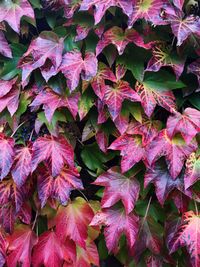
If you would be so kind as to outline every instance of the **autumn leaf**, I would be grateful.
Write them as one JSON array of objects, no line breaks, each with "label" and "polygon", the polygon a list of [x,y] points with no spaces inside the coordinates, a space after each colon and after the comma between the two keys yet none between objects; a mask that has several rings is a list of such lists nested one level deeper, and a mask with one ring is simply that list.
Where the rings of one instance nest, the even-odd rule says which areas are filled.
[{"label": "autumn leaf", "polygon": [[121,169],[123,173],[127,171],[131,168],[137,163],[141,160],[145,159],[146,155],[145,149],[144,148],[142,144],[142,140],[140,136],[137,135],[133,136],[126,134],[124,134],[117,138],[109,147],[109,149],[116,150],[120,150],[120,155],[122,156],[121,163]]},{"label": "autumn leaf", "polygon": [[145,174],[144,183],[144,187],[146,188],[152,182],[155,186],[155,192],[158,199],[161,205],[164,205],[164,203],[168,197],[170,193],[171,192],[176,189],[177,190],[190,196],[191,196],[191,193],[185,191],[184,186],[183,174],[181,174],[175,179],[173,178],[168,170],[165,162],[157,162],[154,168],[148,170]]},{"label": "autumn leaf", "polygon": [[0,22],[5,21],[7,22],[12,29],[18,33],[20,32],[20,21],[23,16],[29,17],[29,18],[33,20],[35,19],[34,14],[34,12],[30,4],[27,0],[19,0],[18,2],[14,2],[10,0],[6,1],[1,2],[0,7]]},{"label": "autumn leaf", "polygon": [[135,22],[139,19],[145,19],[145,20],[150,22],[155,25],[161,25],[165,24],[161,18],[160,15],[161,10],[163,6],[166,1],[158,0],[145,0],[139,1],[141,0],[136,0],[135,2],[134,0],[133,10],[130,16],[129,17],[129,21],[128,23],[129,27],[132,27]]},{"label": "autumn leaf", "polygon": [[0,31],[0,54],[4,55],[5,57],[12,58],[12,53],[8,43],[2,31]]},{"label": "autumn leaf", "polygon": [[186,144],[184,140],[178,135],[174,136],[171,140],[170,138],[167,134],[166,129],[162,130],[161,130],[159,134],[154,139],[151,143],[148,148],[147,155],[147,160],[150,165],[154,164],[157,160],[163,156],[165,156],[166,161],[168,165],[168,168],[173,179],[177,179],[176,178],[180,173],[184,164],[184,162],[191,153],[197,149],[197,144],[195,140],[191,141],[190,144]]},{"label": "autumn leaf", "polygon": [[67,164],[72,167],[74,166],[74,152],[72,147],[67,140],[67,139],[62,136],[56,137],[45,135],[47,136],[41,137],[40,137],[34,142],[32,150],[33,150],[32,161],[32,172],[37,168],[38,164],[44,161],[48,164],[51,173],[53,177],[57,176],[60,172],[66,163]]},{"label": "autumn leaf", "polygon": [[104,225],[105,225],[104,234],[106,242],[107,247],[109,251],[109,252],[113,252],[115,255],[118,251],[118,243],[121,236],[123,234],[126,236],[129,249],[131,249],[135,243],[138,231],[138,218],[133,212],[128,214],[125,213],[124,209],[114,207],[109,209],[105,209],[101,212],[97,213],[90,224],[91,226]]},{"label": "autumn leaf", "polygon": [[67,97],[68,96],[63,96],[56,93],[51,89],[49,88],[45,88],[44,90],[40,91],[33,101],[30,105],[33,109],[37,108],[41,105],[43,105],[43,110],[44,108],[45,115],[49,123],[51,122],[55,111],[59,108],[64,107],[68,108],[74,118],[75,118],[78,112],[78,102],[80,95],[79,93],[74,93]]},{"label": "autumn leaf", "polygon": [[83,11],[88,10],[94,6],[95,6],[94,15],[95,20],[95,24],[97,24],[100,22],[106,11],[108,9],[111,7],[116,6],[122,9],[123,11],[126,15],[130,15],[132,10],[132,4],[131,0],[115,0],[117,1],[109,0],[103,0],[105,1],[99,0],[91,0],[93,1],[87,0],[83,0],[80,7],[80,11]]},{"label": "autumn leaf", "polygon": [[200,179],[200,155],[198,149],[196,153],[194,152],[190,154],[186,161],[186,168],[184,177],[185,189],[187,189]]},{"label": "autumn leaf", "polygon": [[60,69],[67,79],[67,85],[69,88],[71,92],[75,90],[79,83],[80,75],[81,75],[82,80],[84,80],[88,81],[96,75],[98,66],[97,59],[93,53],[91,52],[86,52],[84,59],[83,60],[82,55],[79,51],[75,50],[74,51],[68,52],[63,56],[63,60]]},{"label": "autumn leaf", "polygon": [[137,31],[133,29],[126,29],[124,33],[123,29],[116,26],[113,27],[105,32],[100,40],[97,45],[96,50],[96,54],[97,56],[102,52],[104,48],[112,43],[114,45],[115,45],[118,51],[119,55],[121,55],[123,54],[126,47],[129,43],[133,43],[140,47],[147,49],[149,49],[151,48],[151,44],[145,44],[143,39]]},{"label": "autumn leaf", "polygon": [[181,133],[182,136],[187,144],[189,144],[192,140],[195,135],[200,132],[200,111],[197,110],[192,108],[186,108],[183,113],[184,114],[181,114],[177,112],[174,116],[170,116],[167,121],[167,133],[170,138],[172,138],[175,134],[180,133]]},{"label": "autumn leaf", "polygon": [[15,142],[13,138],[5,136],[2,132],[0,135],[0,180],[1,180],[5,177],[6,177],[9,172],[14,160],[14,154],[15,156],[14,149],[14,144]]},{"label": "autumn leaf", "polygon": [[59,68],[61,64],[62,58],[62,54],[64,47],[64,39],[62,38],[59,39],[55,33],[48,31],[44,31],[35,39],[31,43],[28,49],[18,63],[18,68],[22,68],[22,85],[25,86],[29,83],[30,74],[36,69],[40,67],[42,75],[47,82],[51,77],[56,75],[59,71]]},{"label": "autumn leaf", "polygon": [[174,252],[179,248],[185,246],[186,246],[191,259],[191,265],[195,267],[199,266],[200,262],[199,254],[199,250],[200,242],[199,244],[200,236],[200,218],[198,214],[196,214],[192,211],[189,211],[185,213],[184,212],[181,223],[176,232],[175,233],[174,238],[172,238],[168,245],[170,253],[170,254]]},{"label": "autumn leaf", "polygon": [[152,50],[153,56],[149,61],[146,69],[144,70],[147,71],[152,71],[156,72],[160,70],[161,67],[171,67],[173,70],[176,76],[177,81],[178,80],[182,73],[184,69],[184,63],[185,63],[184,59],[179,57],[178,55],[174,53],[174,54],[171,53],[169,48],[168,48],[163,44],[162,44],[155,46]]},{"label": "autumn leaf", "polygon": [[140,102],[140,98],[138,94],[131,88],[128,82],[121,80],[120,80],[112,86],[106,86],[105,89],[105,94],[103,99],[104,103],[108,106],[108,109],[113,120],[115,120],[120,113],[123,101],[126,99],[130,100],[134,102]]},{"label": "autumn leaf", "polygon": [[83,189],[82,181],[78,178],[79,174],[76,169],[68,169],[65,167],[60,173],[57,177],[53,177],[49,174],[48,170],[42,169],[44,170],[41,169],[38,175],[38,192],[39,198],[41,202],[41,206],[44,207],[48,198],[54,198],[58,200],[62,205],[66,205],[69,199],[70,194],[72,190],[77,189]]},{"label": "autumn leaf", "polygon": [[24,267],[29,267],[31,264],[31,256],[33,247],[37,244],[37,238],[35,234],[31,229],[29,226],[26,226],[21,224],[16,227],[13,234],[8,238],[9,244],[8,248],[7,265],[9,267],[17,267],[19,263],[20,265]]},{"label": "autumn leaf", "polygon": [[18,187],[21,187],[26,181],[28,176],[31,172],[31,167],[32,153],[31,144],[30,144],[27,146],[21,147],[17,149],[16,148],[15,154],[16,152],[15,158],[11,172],[14,180]]},{"label": "autumn leaf", "polygon": [[45,232],[39,236],[38,243],[34,246],[32,260],[33,267],[39,267],[43,265],[43,266],[48,267],[62,266],[63,263],[66,258],[67,254],[67,247],[65,248],[64,244],[62,244],[60,240],[54,231],[50,230]]},{"label": "autumn leaf", "polygon": [[60,206],[57,213],[56,218],[56,233],[59,235],[61,239],[66,239],[64,238],[68,237],[73,240],[76,244],[83,248],[85,248],[87,236],[88,227],[94,215],[94,213],[92,209],[88,203],[83,199],[79,197],[77,198],[71,202],[65,207]]},{"label": "autumn leaf", "polygon": [[140,186],[139,182],[133,177],[135,176],[127,177],[121,174],[117,170],[113,168],[102,174],[95,180],[94,184],[98,185],[103,186],[105,187],[103,196],[101,202],[101,207],[104,208],[109,208],[111,207],[119,201],[121,200],[125,207],[126,212],[129,213],[133,210],[135,203],[137,200],[139,196]]}]

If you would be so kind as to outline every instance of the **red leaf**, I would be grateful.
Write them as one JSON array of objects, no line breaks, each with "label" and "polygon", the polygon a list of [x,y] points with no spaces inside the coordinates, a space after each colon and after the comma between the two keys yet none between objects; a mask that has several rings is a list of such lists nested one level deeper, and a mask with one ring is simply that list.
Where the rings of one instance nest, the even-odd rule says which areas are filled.
[{"label": "red leaf", "polygon": [[67,85],[71,91],[75,90],[79,83],[80,75],[81,75],[82,80],[84,80],[88,81],[97,74],[97,59],[93,53],[91,52],[86,52],[84,59],[83,60],[82,55],[79,51],[75,50],[75,51],[68,52],[63,56],[63,60],[60,69],[67,79]]},{"label": "red leaf", "polygon": [[123,101],[126,99],[128,99],[134,102],[136,101],[140,101],[140,97],[139,96],[130,86],[128,82],[120,80],[116,84],[111,87],[112,86],[106,86],[105,89],[105,95],[103,100],[107,106],[113,120],[115,120],[120,113]]},{"label": "red leaf", "polygon": [[159,267],[163,266],[162,258],[161,260],[159,257],[154,257],[156,256],[153,255],[149,256],[146,260],[146,267]]},{"label": "red leaf", "polygon": [[118,251],[118,243],[121,236],[123,234],[126,236],[129,249],[131,249],[135,243],[138,231],[138,217],[133,213],[126,214],[124,210],[115,208],[110,208],[97,213],[90,224],[92,226],[101,225],[105,225],[104,234],[106,242],[107,247],[109,251],[109,252],[113,252],[115,255]]},{"label": "red leaf", "polygon": [[7,265],[9,267],[16,267],[20,264],[23,267],[30,267],[31,263],[31,255],[33,247],[37,244],[37,238],[35,234],[28,226],[22,225],[18,225],[14,231],[14,233],[8,238],[9,244],[8,248]]},{"label": "red leaf", "polygon": [[137,93],[140,95],[141,99],[141,103],[147,116],[150,117],[151,117],[152,114],[157,104],[158,105],[162,107],[171,112],[174,112],[176,109],[175,98],[172,92],[171,91],[163,90],[159,90],[156,88],[151,87],[147,84],[144,83],[146,82],[141,83],[137,82],[135,88]]},{"label": "red leaf", "polygon": [[5,95],[9,93],[15,84],[17,80],[17,78],[12,79],[7,81],[5,80],[0,80],[0,98],[4,97]]},{"label": "red leaf", "polygon": [[19,188],[16,185],[12,179],[4,179],[0,184],[0,205],[5,205],[9,203],[11,201],[15,204],[16,212],[19,212],[21,207],[29,192],[28,185],[24,185]]},{"label": "red leaf", "polygon": [[128,24],[130,28],[138,19],[143,19],[150,22],[155,25],[162,25],[166,23],[161,19],[160,15],[161,9],[163,6],[167,1],[159,0],[134,0],[133,11],[131,15],[129,16],[129,20]]},{"label": "red leaf", "polygon": [[49,197],[54,198],[61,202],[62,205],[66,205],[69,199],[70,194],[72,190],[77,189],[83,189],[83,186],[81,180],[76,177],[80,175],[79,174],[76,170],[76,169],[72,170],[65,168],[64,168],[56,178],[52,177],[47,170],[40,171],[38,175],[38,193],[42,208],[46,203],[46,202]]},{"label": "red leaf", "polygon": [[170,138],[172,138],[175,134],[180,133],[181,133],[182,136],[187,144],[189,144],[195,135],[200,132],[200,111],[190,108],[186,108],[183,113],[184,114],[181,114],[177,112],[174,116],[170,116],[167,121],[167,133]]},{"label": "red leaf", "polygon": [[0,133],[0,180],[1,180],[5,177],[6,177],[9,172],[11,167],[13,163],[14,157],[14,139],[10,137],[6,137],[3,133]]},{"label": "red leaf", "polygon": [[131,168],[142,159],[145,159],[146,155],[144,147],[142,145],[142,141],[140,137],[141,136],[133,136],[125,134],[118,138],[110,145],[109,149],[115,150],[119,150],[121,151],[120,155],[122,156],[121,164],[121,168],[123,173],[127,171]]},{"label": "red leaf", "polygon": [[174,238],[171,239],[168,245],[169,246],[170,254],[174,252],[180,247],[186,246],[191,259],[192,266],[196,267],[200,265],[199,251],[200,249],[200,217],[192,211],[187,211],[189,212],[184,213],[181,223],[181,225],[179,225],[178,229],[175,233]]},{"label": "red leaf", "polygon": [[87,241],[86,248],[87,249],[80,248],[82,247],[77,247],[77,258],[75,264],[72,266],[77,267],[91,267],[91,264],[97,266],[99,266],[99,257],[97,248],[94,242],[92,241]]},{"label": "red leaf", "polygon": [[102,100],[105,94],[106,87],[105,82],[105,80],[108,80],[114,82],[116,81],[116,77],[115,76],[109,67],[108,67],[104,64],[100,62],[99,64],[98,71],[96,75],[91,81],[91,85],[96,95]]},{"label": "red leaf", "polygon": [[39,92],[39,93],[34,100],[30,105],[31,107],[36,108],[42,105],[45,113],[45,115],[49,123],[51,122],[53,116],[56,109],[63,107],[67,107],[75,119],[76,116],[78,112],[78,102],[80,95],[81,94],[77,93],[73,94],[68,97],[64,96],[62,96],[54,92],[49,88],[47,88],[43,90]]},{"label": "red leaf", "polygon": [[38,164],[42,162],[42,161],[46,161],[50,169],[52,176],[54,177],[58,175],[65,164],[67,164],[72,167],[74,166],[74,154],[72,146],[71,146],[67,140],[67,139],[62,136],[56,137],[45,135],[47,136],[41,137],[40,137],[34,142],[33,146],[32,167],[32,172],[37,168]]},{"label": "red leaf", "polygon": [[34,246],[32,260],[33,267],[41,267],[39,266],[49,267],[62,266],[66,256],[67,252],[65,247],[64,244],[62,244],[60,240],[54,231],[48,231],[43,233],[43,234],[39,236],[39,240],[35,247]]},{"label": "red leaf", "polygon": [[98,56],[106,46],[110,45],[111,43],[116,46],[117,49],[120,56],[121,55],[123,54],[125,49],[128,44],[129,43],[133,43],[140,47],[142,47],[146,49],[150,49],[151,48],[151,44],[145,44],[143,39],[138,32],[133,29],[126,29],[125,32],[120,28],[116,26],[115,26],[110,29],[106,31],[103,35],[101,39],[98,43],[96,49],[96,55]]},{"label": "red leaf", "polygon": [[200,86],[200,59],[199,59],[195,61],[190,64],[187,69],[188,71],[188,73],[192,73],[197,76],[197,78]]},{"label": "red leaf", "polygon": [[62,1],[60,1],[62,5],[63,3],[64,12],[64,16],[69,19],[70,18],[72,18],[74,14],[75,11],[79,8],[81,0],[61,0]]},{"label": "red leaf", "polygon": [[103,131],[99,130],[98,130],[95,137],[97,142],[100,149],[105,153],[107,152],[108,144],[108,137]]},{"label": "red leaf", "polygon": [[120,134],[124,134],[126,131],[128,127],[129,123],[129,114],[124,114],[120,113],[114,121],[113,121],[116,127],[120,133]]},{"label": "red leaf", "polygon": [[106,11],[108,9],[111,7],[116,6],[122,9],[123,11],[126,15],[130,15],[132,10],[132,1],[130,0],[103,0],[105,1],[99,0],[83,0],[81,4],[80,11],[83,11],[88,10],[94,6],[95,6],[94,15],[95,20],[95,24],[97,24],[100,22]]},{"label": "red leaf", "polygon": [[132,211],[139,196],[140,186],[139,182],[134,178],[134,176],[129,177],[129,178],[121,174],[114,169],[110,169],[105,173],[104,173],[98,177],[94,183],[94,184],[98,185],[103,186],[105,187],[103,197],[101,201],[101,204],[102,208],[109,208],[121,200],[125,207],[126,212],[129,213]]},{"label": "red leaf", "polygon": [[200,179],[200,154],[198,150],[196,153],[191,153],[191,154],[188,158],[186,162],[186,169],[184,178],[185,188],[186,189],[187,189]]},{"label": "red leaf", "polygon": [[130,123],[126,132],[130,135],[142,135],[142,142],[143,146],[145,146],[147,145],[157,136],[159,128],[160,128],[161,124],[161,122],[157,120],[152,120],[145,117],[142,118],[142,123],[135,121]]},{"label": "red leaf", "polygon": [[55,33],[46,31],[41,33],[39,37],[32,41],[27,51],[20,60],[17,66],[22,69],[22,82],[23,86],[27,85],[32,71],[38,68],[40,68],[43,76],[47,82],[49,78],[57,74],[62,60],[62,53],[64,46],[64,39],[62,38],[59,39]]},{"label": "red leaf", "polygon": [[175,54],[172,54],[169,49],[167,49],[162,43],[160,46],[156,46],[152,49],[153,55],[153,56],[149,61],[147,67],[145,71],[152,71],[156,72],[160,70],[161,67],[171,67],[176,75],[176,79],[178,80],[182,73],[184,69],[184,66],[185,60],[177,56],[179,55]]},{"label": "red leaf", "polygon": [[149,217],[141,219],[138,237],[134,245],[133,250],[134,259],[135,259],[138,264],[139,259],[140,260],[143,253],[146,249],[149,249],[153,254],[157,255],[161,254],[162,250],[163,241],[162,238],[162,227],[152,218],[148,216]]},{"label": "red leaf", "polygon": [[200,18],[197,16],[192,15],[186,16],[185,15],[182,11],[174,9],[171,7],[166,7],[165,10],[165,16],[167,21],[170,22],[173,34],[177,37],[177,46],[179,46],[191,35],[196,35],[198,38],[200,35],[200,30],[199,32],[200,26]]},{"label": "red leaf", "polygon": [[13,116],[16,111],[17,111],[19,103],[19,98],[20,90],[19,85],[15,84],[9,92],[0,98],[0,112],[2,112],[6,107],[10,113],[11,116]]},{"label": "red leaf", "polygon": [[31,6],[27,0],[20,0],[17,2],[13,2],[11,1],[7,2],[7,1],[0,4],[0,22],[5,21],[9,24],[12,29],[18,33],[20,32],[20,21],[23,16],[25,16],[31,18],[33,21],[34,19],[34,12]]},{"label": "red leaf", "polygon": [[185,192],[184,187],[183,176],[182,174],[174,180],[170,173],[169,172],[166,165],[162,162],[156,164],[156,166],[152,169],[147,170],[145,174],[144,186],[145,188],[150,184],[148,183],[153,183],[155,186],[155,190],[157,198],[161,205],[164,205],[165,200],[166,200],[169,195],[169,193],[176,189],[183,193],[184,193],[190,196],[190,192]]},{"label": "red leaf", "polygon": [[14,225],[16,218],[16,212],[14,207],[12,203],[10,202],[6,204],[2,206],[1,205],[0,214],[0,223],[4,230],[8,233],[12,233],[13,231]]},{"label": "red leaf", "polygon": [[16,150],[16,154],[15,159],[11,173],[14,180],[18,187],[20,187],[26,182],[27,178],[31,171],[32,152],[31,146],[29,145],[30,146],[22,147]]},{"label": "red leaf", "polygon": [[152,141],[148,148],[147,156],[147,160],[150,165],[151,165],[162,156],[165,156],[171,176],[172,176],[174,180],[180,173],[182,169],[185,160],[191,153],[197,149],[197,144],[195,140],[189,143],[191,144],[186,144],[183,139],[179,136],[176,136],[172,139],[171,140],[167,134],[166,129],[165,129],[161,131],[160,132],[156,138]]},{"label": "red leaf", "polygon": [[6,57],[12,58],[12,52],[6,39],[2,31],[0,31],[0,53]]},{"label": "red leaf", "polygon": [[94,215],[93,211],[87,202],[83,199],[79,197],[72,202],[68,203],[69,204],[65,207],[60,206],[57,213],[56,220],[56,231],[60,237],[62,239],[66,239],[64,238],[68,237],[73,240],[76,244],[84,248],[85,248],[87,236],[88,226],[92,219]]},{"label": "red leaf", "polygon": [[1,267],[5,266],[6,258],[6,252],[8,244],[7,240],[6,239],[6,235],[3,229],[1,227],[0,229],[0,267]]}]

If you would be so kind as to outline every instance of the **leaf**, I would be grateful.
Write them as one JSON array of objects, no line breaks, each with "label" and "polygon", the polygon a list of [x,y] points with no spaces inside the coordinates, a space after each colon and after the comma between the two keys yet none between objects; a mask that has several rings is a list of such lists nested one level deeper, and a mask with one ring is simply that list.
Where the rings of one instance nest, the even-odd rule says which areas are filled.
[{"label": "leaf", "polygon": [[129,125],[127,130],[126,133],[130,135],[141,135],[142,137],[142,142],[143,146],[145,146],[149,144],[157,135],[161,125],[160,121],[156,120],[152,120],[145,117],[142,118],[142,123],[141,123],[137,121],[132,121]]},{"label": "leaf", "polygon": [[[4,88],[10,91],[6,94],[6,91],[1,93],[2,97],[0,97],[0,112],[1,112],[6,108],[7,108],[11,116],[13,116],[17,110],[19,105],[19,99],[20,89],[20,85],[18,84],[12,84],[12,88],[10,89],[11,84],[9,86],[4,83],[4,85],[8,88]],[[10,83],[12,83],[16,82],[16,79],[13,79],[13,82],[11,79]],[[2,82],[1,85],[3,86]]]},{"label": "leaf", "polygon": [[9,93],[14,86],[17,80],[17,78],[9,80],[0,80],[0,98],[4,97],[5,95]]},{"label": "leaf", "polygon": [[129,19],[128,23],[129,27],[132,27],[135,22],[139,19],[143,19],[150,22],[155,25],[160,25],[165,24],[160,16],[161,9],[163,6],[165,2],[166,1],[158,0],[145,0],[139,1],[141,0],[136,0],[135,2],[134,0],[133,10],[130,16],[129,15]]},{"label": "leaf", "polygon": [[200,242],[199,244],[200,236],[200,218],[198,214],[196,214],[192,211],[187,211],[189,212],[184,213],[182,218],[181,225],[180,225],[175,233],[174,237],[168,245],[170,253],[170,254],[174,252],[180,247],[186,246],[191,259],[191,265],[197,267],[200,263],[199,252]]},{"label": "leaf", "polygon": [[152,217],[148,216],[146,217],[148,218],[142,218],[140,224],[140,229],[139,234],[135,243],[133,250],[134,257],[138,263],[141,257],[143,252],[147,249],[149,249],[153,254],[158,255],[162,253],[162,247],[163,243],[162,236],[162,228]]},{"label": "leaf", "polygon": [[160,259],[160,258],[153,255],[149,256],[146,260],[146,266],[149,267],[158,267],[162,266],[162,259]]},{"label": "leaf", "polygon": [[1,191],[0,200],[0,206],[7,205],[11,200],[14,205],[17,213],[18,212],[19,212],[24,202],[28,195],[29,191],[28,185],[24,185],[19,188],[20,187],[17,187],[13,180],[14,179],[8,178],[10,179],[4,179],[0,184],[0,193]]},{"label": "leaf", "polygon": [[15,229],[13,234],[9,237],[8,255],[7,260],[7,266],[10,267],[17,267],[19,263],[20,265],[24,267],[29,267],[31,264],[31,256],[33,247],[37,244],[37,238],[35,234],[31,229],[29,226],[22,225],[18,225]]},{"label": "leaf", "polygon": [[6,39],[2,31],[0,31],[0,53],[6,57],[11,58],[12,58],[12,52]]},{"label": "leaf", "polygon": [[91,83],[91,85],[96,95],[97,95],[102,101],[105,94],[106,87],[105,80],[108,80],[114,82],[116,81],[116,77],[115,76],[109,67],[107,67],[104,63],[100,62],[98,66],[98,70],[96,76],[90,81]]},{"label": "leaf", "polygon": [[73,240],[76,244],[85,249],[87,236],[88,227],[94,215],[94,213],[91,207],[90,206],[83,198],[77,197],[65,207],[60,206],[57,213],[56,218],[56,232],[63,241],[66,237],[68,237]]},{"label": "leaf", "polygon": [[78,178],[79,174],[76,169],[70,169],[64,168],[57,177],[53,177],[49,174],[48,170],[43,169],[39,171],[38,178],[38,195],[41,202],[41,206],[44,207],[46,203],[48,198],[54,198],[59,201],[62,205],[66,205],[69,199],[71,191],[77,189],[83,189],[83,185],[80,179]]},{"label": "leaf", "polygon": [[67,252],[65,251],[66,249],[54,231],[47,231],[40,235],[39,238],[38,243],[34,246],[32,260],[33,267],[37,267],[42,266],[49,267],[62,266],[63,263]]},{"label": "leaf", "polygon": [[3,267],[5,265],[6,259],[6,251],[8,244],[7,240],[6,239],[6,235],[3,229],[2,228],[1,226],[0,233],[0,266]]},{"label": "leaf", "polygon": [[199,17],[192,15],[185,16],[182,11],[176,10],[176,11],[169,7],[165,9],[165,14],[167,21],[169,21],[170,22],[173,34],[177,37],[177,46],[180,46],[188,37],[192,35],[196,35],[198,38],[200,35],[199,29],[200,27],[200,21]]},{"label": "leaf", "polygon": [[177,112],[174,116],[170,116],[167,121],[167,133],[170,138],[172,138],[175,134],[180,133],[181,133],[182,136],[187,144],[189,144],[195,136],[196,134],[200,132],[200,111],[190,108],[186,108],[183,113],[184,114],[181,114]]},{"label": "leaf", "polygon": [[161,67],[171,67],[176,75],[176,79],[178,80],[182,73],[184,69],[184,65],[185,61],[184,59],[179,57],[177,54],[170,52],[170,49],[164,46],[164,44],[160,44],[160,47],[159,45],[154,47],[152,50],[153,54],[153,56],[148,63],[147,67],[145,71],[152,71],[156,72],[160,70]]},{"label": "leaf", "polygon": [[104,208],[109,208],[111,207],[119,201],[121,200],[123,204],[125,207],[126,212],[129,213],[133,210],[135,203],[137,200],[139,196],[140,186],[139,182],[132,176],[130,177],[129,178],[121,174],[116,170],[111,168],[106,172],[101,175],[95,180],[94,184],[98,185],[103,186],[105,187],[103,196],[101,202],[101,207]]},{"label": "leaf", "polygon": [[84,11],[88,10],[94,6],[95,6],[94,15],[95,21],[95,25],[99,23],[104,15],[107,9],[108,9],[111,7],[116,6],[122,9],[122,10],[126,15],[130,15],[132,10],[132,2],[129,0],[115,0],[117,1],[109,0],[103,0],[105,1],[99,0],[91,0],[93,1],[87,0],[83,0],[80,7],[80,11]]},{"label": "leaf", "polygon": [[88,81],[97,74],[97,59],[93,53],[91,52],[86,52],[84,59],[83,60],[82,55],[79,51],[75,50],[74,51],[68,52],[63,56],[63,60],[60,69],[67,79],[67,85],[69,88],[71,92],[75,90],[79,83],[80,75],[81,75],[82,80],[84,80]]},{"label": "leaf", "polygon": [[1,2],[0,7],[0,22],[5,21],[6,21],[13,30],[18,33],[20,32],[20,21],[23,16],[29,17],[29,18],[33,20],[35,19],[34,14],[34,12],[31,6],[27,0],[19,0],[18,2],[14,2],[10,0],[5,1]]},{"label": "leaf", "polygon": [[197,76],[197,77],[199,84],[200,87],[200,61],[199,59],[195,61],[190,64],[187,69],[188,73],[192,73]]},{"label": "leaf", "polygon": [[137,136],[133,136],[126,134],[124,134],[117,138],[109,147],[109,149],[115,150],[119,150],[121,151],[120,154],[122,156],[121,165],[121,169],[123,173],[127,171],[131,168],[142,159],[145,159],[146,155],[144,147],[142,145],[142,141],[140,136],[136,135]]},{"label": "leaf", "polygon": [[200,179],[200,155],[198,149],[196,153],[195,152],[191,153],[187,159],[186,164],[186,169],[184,177],[185,189],[187,189]]},{"label": "leaf", "polygon": [[194,151],[197,149],[197,144],[195,140],[191,141],[190,144],[186,144],[183,139],[179,136],[176,136],[173,138],[171,140],[167,134],[166,130],[162,130],[158,135],[151,143],[148,148],[147,155],[147,160],[150,165],[151,165],[157,161],[160,157],[165,156],[166,161],[168,166],[168,168],[173,179],[177,179],[176,178],[180,173],[184,164],[185,159]]},{"label": "leaf", "polygon": [[145,113],[150,118],[157,104],[158,105],[162,107],[171,112],[174,112],[176,109],[175,98],[172,92],[168,90],[159,90],[155,87],[153,87],[150,85],[143,83],[141,83],[137,82],[135,87],[136,91],[140,96],[141,99],[141,103],[144,109]]},{"label": "leaf", "polygon": [[64,164],[68,164],[71,167],[75,166],[74,165],[74,154],[72,146],[68,143],[67,139],[62,136],[56,137],[45,135],[47,136],[41,137],[40,137],[34,142],[33,146],[32,167],[32,172],[37,168],[38,164],[42,162],[43,161],[47,162],[48,165],[50,169],[50,171],[53,177],[57,176],[60,172],[61,170],[64,166]]},{"label": "leaf", "polygon": [[61,64],[62,58],[62,54],[64,47],[64,39],[62,38],[59,39],[55,33],[48,31],[43,31],[36,39],[32,41],[28,49],[18,63],[18,68],[22,68],[22,85],[25,86],[29,83],[30,74],[36,69],[40,67],[42,75],[47,82],[51,77],[56,75],[59,71],[59,68]]},{"label": "leaf", "polygon": [[149,183],[153,183],[155,186],[155,192],[157,197],[160,204],[163,205],[169,195],[169,193],[176,189],[183,193],[187,193],[189,196],[190,194],[189,192],[185,192],[184,187],[183,175],[182,174],[180,175],[175,179],[172,177],[165,163],[163,162],[158,162],[152,169],[148,169],[145,175],[144,185],[145,189],[149,184]]},{"label": "leaf", "polygon": [[126,47],[129,43],[133,43],[140,47],[147,49],[149,49],[151,48],[151,44],[145,44],[143,39],[138,32],[133,29],[126,29],[124,33],[123,29],[116,26],[115,26],[110,29],[106,31],[103,35],[101,39],[98,43],[96,49],[96,54],[97,56],[102,52],[105,47],[112,43],[114,45],[115,45],[118,51],[119,55],[121,55],[123,54]]},{"label": "leaf", "polygon": [[2,227],[5,231],[6,232],[11,234],[13,232],[15,220],[16,220],[16,212],[14,207],[11,202],[10,202],[5,205],[1,206],[0,213],[0,223]]},{"label": "leaf", "polygon": [[122,102],[126,99],[128,99],[134,102],[138,101],[139,102],[140,102],[140,98],[138,94],[130,87],[129,83],[125,81],[120,80],[113,86],[106,86],[105,91],[105,95],[103,99],[103,100],[108,107],[108,109],[113,120],[115,120],[120,113],[122,105]]},{"label": "leaf", "polygon": [[96,266],[99,266],[99,257],[97,248],[94,242],[89,240],[88,240],[86,244],[86,249],[81,248],[83,247],[78,247],[77,245],[77,256],[76,263],[75,261],[74,267],[78,267],[82,266],[86,267],[90,267],[91,265],[92,264]]},{"label": "leaf", "polygon": [[75,93],[70,95],[69,97],[60,95],[56,93],[51,89],[49,88],[45,88],[44,90],[40,91],[33,101],[30,105],[33,109],[38,107],[43,104],[43,110],[44,108],[45,115],[49,123],[51,123],[54,113],[58,108],[64,107],[68,108],[75,120],[75,118],[78,112],[78,102],[80,95],[79,93]]},{"label": "leaf", "polygon": [[69,0],[65,1],[65,0],[63,1],[61,0],[61,2],[64,2],[64,6],[63,4],[64,10],[64,16],[69,19],[70,18],[72,18],[74,14],[75,11],[79,8],[80,4],[81,1],[79,0]]},{"label": "leaf", "polygon": [[120,208],[119,208],[114,207],[109,209],[105,209],[102,211],[97,213],[90,224],[91,226],[104,225],[105,225],[104,234],[106,242],[106,245],[109,251],[109,252],[113,252],[115,255],[118,251],[118,246],[119,240],[122,234],[124,234],[125,235],[127,239],[127,243],[130,250],[133,248],[134,243],[135,243],[138,231],[138,218],[133,212],[128,214],[126,214],[124,210]]},{"label": "leaf", "polygon": [[7,176],[13,163],[14,159],[14,139],[10,137],[5,136],[3,133],[0,133],[0,180],[1,180]]},{"label": "leaf", "polygon": [[28,146],[21,147],[17,149],[16,150],[15,161],[14,161],[11,173],[12,173],[12,176],[17,186],[20,187],[26,182],[28,176],[31,172],[32,151],[30,143]]}]

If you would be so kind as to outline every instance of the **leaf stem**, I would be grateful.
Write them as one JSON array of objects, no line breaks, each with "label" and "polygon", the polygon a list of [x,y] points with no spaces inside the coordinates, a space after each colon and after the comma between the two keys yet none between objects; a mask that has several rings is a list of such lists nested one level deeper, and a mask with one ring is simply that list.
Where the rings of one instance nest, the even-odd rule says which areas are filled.
[{"label": "leaf stem", "polygon": [[12,137],[13,137],[20,127],[26,122],[28,121],[26,119],[25,121],[18,125],[18,126],[13,132],[11,136]]},{"label": "leaf stem", "polygon": [[78,189],[77,190],[78,192],[82,194],[83,198],[84,197],[87,202],[89,202],[88,198],[87,198],[83,192]]},{"label": "leaf stem", "polygon": [[37,209],[34,221],[32,226],[32,230],[34,230],[36,222],[37,222],[38,212],[38,211]]}]

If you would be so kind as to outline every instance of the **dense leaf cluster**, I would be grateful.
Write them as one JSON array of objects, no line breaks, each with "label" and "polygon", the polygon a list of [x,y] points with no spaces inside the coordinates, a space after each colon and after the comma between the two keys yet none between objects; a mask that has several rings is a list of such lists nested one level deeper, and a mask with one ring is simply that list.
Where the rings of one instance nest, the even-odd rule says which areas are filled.
[{"label": "dense leaf cluster", "polygon": [[0,5],[0,267],[35,266],[56,267],[125,266],[129,267],[200,266],[200,146],[200,8],[198,0],[28,0],[1,0]]}]

